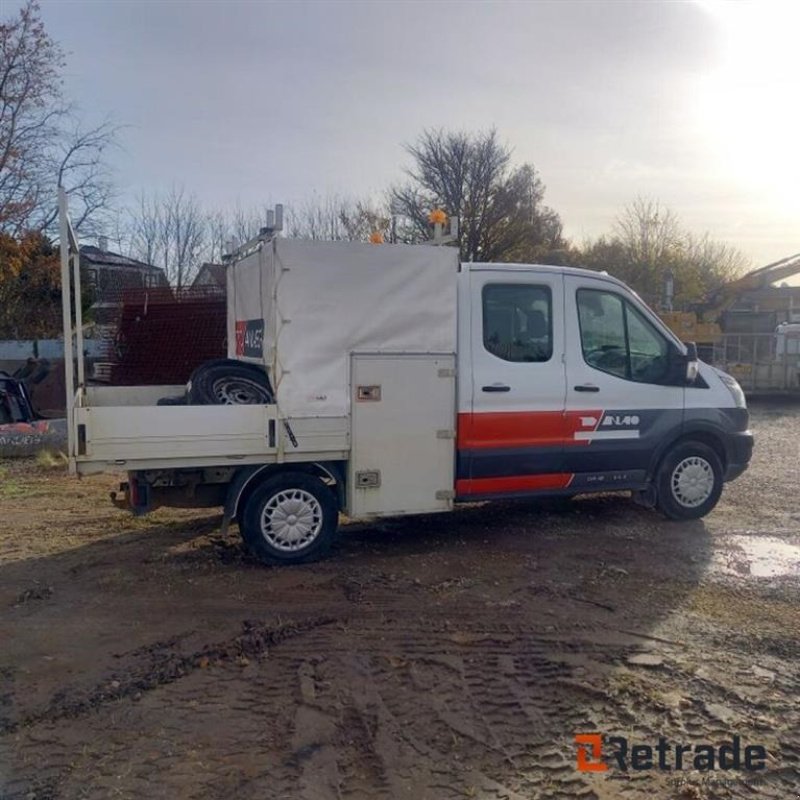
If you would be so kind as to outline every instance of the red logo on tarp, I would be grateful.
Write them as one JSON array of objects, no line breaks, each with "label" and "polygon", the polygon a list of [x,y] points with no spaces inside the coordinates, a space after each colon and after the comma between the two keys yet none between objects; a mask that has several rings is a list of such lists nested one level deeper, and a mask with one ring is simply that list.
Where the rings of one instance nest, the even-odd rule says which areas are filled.
[{"label": "red logo on tarp", "polygon": [[263,354],[264,332],[264,319],[252,319],[250,320],[236,320],[235,325],[236,355],[248,358],[262,358]]},{"label": "red logo on tarp", "polygon": [[235,351],[237,356],[241,356],[244,354],[245,338],[247,327],[247,321],[235,321],[235,335],[236,349]]}]

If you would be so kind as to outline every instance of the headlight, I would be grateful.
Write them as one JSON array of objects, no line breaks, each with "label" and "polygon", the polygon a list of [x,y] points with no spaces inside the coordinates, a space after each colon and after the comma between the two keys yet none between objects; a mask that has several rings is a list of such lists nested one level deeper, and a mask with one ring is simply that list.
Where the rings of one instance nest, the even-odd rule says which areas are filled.
[{"label": "headlight", "polygon": [[735,406],[738,408],[746,408],[746,402],[744,393],[738,381],[732,376],[722,371],[717,370],[717,373],[722,381],[730,392],[734,400]]}]

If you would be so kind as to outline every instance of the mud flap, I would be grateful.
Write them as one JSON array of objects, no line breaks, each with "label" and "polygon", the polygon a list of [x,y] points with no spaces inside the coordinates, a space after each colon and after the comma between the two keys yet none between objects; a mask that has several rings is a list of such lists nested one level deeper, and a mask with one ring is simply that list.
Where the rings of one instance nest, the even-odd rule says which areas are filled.
[{"label": "mud flap", "polygon": [[138,480],[135,474],[130,473],[128,481],[119,483],[119,492],[111,492],[110,496],[112,502],[117,508],[130,510],[136,516],[141,516],[151,511],[151,494],[149,485]]},{"label": "mud flap", "polygon": [[632,491],[632,498],[635,504],[651,509],[655,507],[657,500],[656,486],[650,485],[648,487],[642,490]]}]

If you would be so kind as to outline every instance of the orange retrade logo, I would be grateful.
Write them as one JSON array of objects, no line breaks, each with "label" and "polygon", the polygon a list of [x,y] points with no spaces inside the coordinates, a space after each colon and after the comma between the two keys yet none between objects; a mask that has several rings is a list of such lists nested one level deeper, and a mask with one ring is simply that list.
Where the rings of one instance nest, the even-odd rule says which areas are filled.
[{"label": "orange retrade logo", "polygon": [[[656,744],[632,743],[625,737],[619,736],[604,737],[602,733],[581,733],[574,736],[577,747],[576,769],[581,772],[607,772],[610,765],[624,772],[650,770],[679,771],[691,769],[701,772],[717,770],[729,770],[755,772],[765,770],[767,751],[763,745],[743,745],[738,734],[733,736],[731,741],[716,745],[701,743],[689,745],[670,742],[667,738],[660,736]],[[604,758],[604,738],[609,748],[607,756],[608,764]]]},{"label": "orange retrade logo", "polygon": [[608,770],[608,766],[602,760],[602,734],[599,733],[575,734],[575,742],[578,746],[577,753],[577,770],[583,772],[603,772]]}]

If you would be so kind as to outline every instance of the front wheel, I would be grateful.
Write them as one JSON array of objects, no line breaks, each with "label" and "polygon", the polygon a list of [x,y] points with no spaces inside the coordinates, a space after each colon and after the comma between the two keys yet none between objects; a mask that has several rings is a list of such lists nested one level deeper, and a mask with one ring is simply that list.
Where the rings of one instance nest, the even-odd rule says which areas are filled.
[{"label": "front wheel", "polygon": [[241,517],[241,532],[248,549],[265,564],[295,564],[316,560],[324,556],[332,544],[338,525],[338,506],[332,490],[317,477],[304,473],[280,473],[266,480],[250,494]]},{"label": "front wheel", "polygon": [[679,520],[697,519],[706,515],[716,506],[721,494],[723,483],[723,468],[720,459],[714,450],[703,443],[690,441],[678,444],[668,452],[662,462],[657,475],[657,508],[669,518]]}]

